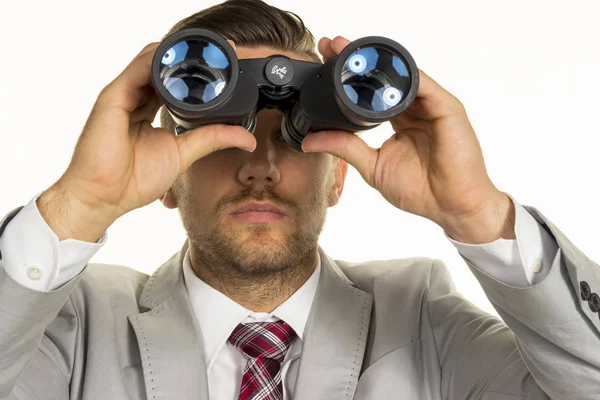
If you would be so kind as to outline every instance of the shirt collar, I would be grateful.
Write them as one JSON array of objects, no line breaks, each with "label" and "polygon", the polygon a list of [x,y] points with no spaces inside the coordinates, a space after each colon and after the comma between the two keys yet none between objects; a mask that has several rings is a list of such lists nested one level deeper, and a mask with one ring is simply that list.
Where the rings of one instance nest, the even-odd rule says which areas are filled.
[{"label": "shirt collar", "polygon": [[207,369],[210,369],[222,347],[227,341],[231,333],[240,322],[274,321],[280,319],[285,321],[292,327],[300,340],[302,340],[305,327],[315,295],[319,280],[321,265],[320,255],[318,255],[316,268],[304,284],[294,293],[271,313],[256,313],[245,308],[217,290],[207,284],[196,276],[191,267],[188,248],[184,257],[183,264],[184,281],[194,312],[199,323],[206,360]]}]

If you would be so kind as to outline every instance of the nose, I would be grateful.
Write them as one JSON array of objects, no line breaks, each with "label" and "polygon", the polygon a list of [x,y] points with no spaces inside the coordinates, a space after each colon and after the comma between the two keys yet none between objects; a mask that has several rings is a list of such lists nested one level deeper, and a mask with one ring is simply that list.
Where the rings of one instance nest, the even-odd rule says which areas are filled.
[{"label": "nose", "polygon": [[243,185],[248,186],[268,186],[272,187],[278,184],[280,177],[280,172],[277,166],[277,148],[270,135],[259,135],[255,135],[257,141],[257,145],[254,152],[244,154],[243,157],[245,157],[242,165],[239,170],[238,175],[239,182]]}]

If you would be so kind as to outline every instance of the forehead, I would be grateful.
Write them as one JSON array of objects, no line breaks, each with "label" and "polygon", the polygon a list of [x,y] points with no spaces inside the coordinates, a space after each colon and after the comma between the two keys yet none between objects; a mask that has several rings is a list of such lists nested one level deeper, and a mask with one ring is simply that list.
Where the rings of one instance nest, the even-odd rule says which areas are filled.
[{"label": "forehead", "polygon": [[313,61],[307,56],[303,54],[292,52],[274,48],[259,46],[261,47],[253,47],[237,46],[235,51],[238,58],[241,59],[262,58],[266,58],[275,55],[283,55],[288,57],[292,59],[304,61]]}]

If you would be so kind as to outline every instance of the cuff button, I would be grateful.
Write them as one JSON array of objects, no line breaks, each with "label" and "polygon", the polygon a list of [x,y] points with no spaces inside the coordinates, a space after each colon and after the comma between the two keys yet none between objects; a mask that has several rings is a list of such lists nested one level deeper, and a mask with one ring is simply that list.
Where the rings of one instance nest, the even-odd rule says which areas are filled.
[{"label": "cuff button", "polygon": [[42,273],[40,269],[36,267],[29,267],[27,270],[27,275],[30,279],[35,280],[40,280],[41,276],[42,278]]}]

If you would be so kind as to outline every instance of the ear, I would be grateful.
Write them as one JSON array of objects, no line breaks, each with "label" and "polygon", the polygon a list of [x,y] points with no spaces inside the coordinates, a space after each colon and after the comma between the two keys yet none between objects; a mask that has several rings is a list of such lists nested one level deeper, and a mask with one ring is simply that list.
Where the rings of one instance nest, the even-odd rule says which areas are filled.
[{"label": "ear", "polygon": [[177,201],[173,192],[172,188],[170,188],[160,199],[162,203],[166,208],[171,209],[177,208]]},{"label": "ear", "polygon": [[335,157],[333,161],[335,164],[333,167],[333,171],[334,177],[332,186],[330,190],[329,199],[329,207],[335,206],[339,201],[340,198],[343,191],[345,180],[347,174],[348,168],[348,163],[341,158]]}]

